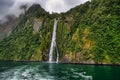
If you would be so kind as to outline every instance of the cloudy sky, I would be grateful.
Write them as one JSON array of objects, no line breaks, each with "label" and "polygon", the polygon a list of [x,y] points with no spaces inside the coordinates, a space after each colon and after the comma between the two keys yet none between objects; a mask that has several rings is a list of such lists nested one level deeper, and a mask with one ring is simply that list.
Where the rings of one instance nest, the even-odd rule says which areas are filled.
[{"label": "cloudy sky", "polygon": [[6,20],[5,16],[10,14],[14,15],[18,17],[20,14],[24,12],[24,11],[19,8],[21,5],[28,4],[26,5],[31,6],[33,4],[37,3],[41,5],[45,10],[50,12],[50,13],[54,12],[58,12],[58,13],[62,12],[66,12],[67,11],[71,8],[76,7],[74,6],[79,5],[87,1],[91,1],[89,0],[0,0],[0,22],[2,22],[6,21]]}]

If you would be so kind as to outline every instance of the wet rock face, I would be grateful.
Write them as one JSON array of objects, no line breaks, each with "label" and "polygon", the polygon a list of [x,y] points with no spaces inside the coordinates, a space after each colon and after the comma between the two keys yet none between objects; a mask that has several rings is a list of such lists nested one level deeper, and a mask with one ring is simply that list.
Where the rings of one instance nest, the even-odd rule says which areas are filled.
[{"label": "wet rock face", "polygon": [[36,19],[34,20],[33,33],[33,34],[37,33],[41,30],[39,29],[42,29],[42,20]]},{"label": "wet rock face", "polygon": [[63,57],[62,62],[69,63],[78,63],[91,64],[95,64],[95,63],[91,58],[86,60],[85,58],[84,60],[84,57],[81,52],[77,52],[79,53],[73,53],[75,54],[71,53],[67,54],[64,56]]}]

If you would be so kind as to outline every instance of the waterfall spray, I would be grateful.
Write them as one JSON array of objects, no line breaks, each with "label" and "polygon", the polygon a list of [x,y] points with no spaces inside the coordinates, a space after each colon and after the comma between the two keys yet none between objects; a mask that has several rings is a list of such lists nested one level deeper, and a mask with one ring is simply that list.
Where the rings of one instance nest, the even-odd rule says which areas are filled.
[{"label": "waterfall spray", "polygon": [[53,32],[52,36],[52,40],[49,54],[49,63],[52,63],[53,59],[53,52],[55,48],[57,53],[57,57],[56,64],[58,62],[59,56],[56,42],[56,33],[58,20],[55,19],[54,22]]}]

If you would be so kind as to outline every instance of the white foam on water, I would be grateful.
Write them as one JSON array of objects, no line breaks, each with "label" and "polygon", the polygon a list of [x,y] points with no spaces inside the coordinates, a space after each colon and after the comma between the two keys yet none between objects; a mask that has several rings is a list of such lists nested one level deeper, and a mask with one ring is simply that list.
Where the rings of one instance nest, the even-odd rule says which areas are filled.
[{"label": "white foam on water", "polygon": [[[76,74],[75,76],[77,77],[76,75],[79,75],[81,77],[85,79],[83,80],[93,80],[93,77],[91,76],[86,75],[85,76],[86,72],[82,72],[80,73],[74,72],[74,74]],[[74,77],[74,76],[73,76],[73,77]]]},{"label": "white foam on water", "polygon": [[86,73],[87,72],[83,72],[78,74],[80,75],[80,76],[86,80],[93,80],[92,76],[85,75]]},{"label": "white foam on water", "polygon": [[[32,66],[28,65],[24,66],[15,67],[6,71],[2,73],[0,73],[0,80],[58,80],[55,78],[59,78],[56,76],[52,74],[57,73],[55,69],[55,66],[53,64],[49,64],[45,69],[40,69],[44,67],[45,66],[39,66],[41,65],[36,66]],[[66,70],[62,70],[61,73],[64,74],[66,74],[60,78],[64,80],[65,80],[69,79],[69,75],[70,76],[74,78],[80,78],[82,80],[93,80],[93,77],[85,74],[87,73],[85,72],[78,72],[78,69],[69,67],[69,69],[67,66]],[[72,76],[71,74],[72,72]]]},{"label": "white foam on water", "polygon": [[22,66],[20,67],[16,67],[4,72],[0,74],[0,77],[2,77],[1,80],[19,80],[17,79],[20,72],[21,71],[27,66]]},{"label": "white foam on water", "polygon": [[43,75],[37,72],[38,70],[39,72],[39,67],[38,66],[36,67],[37,66],[32,67],[28,66],[23,66],[19,67],[13,68],[0,74],[0,80],[54,80],[54,77],[47,74],[48,73],[43,70]]}]

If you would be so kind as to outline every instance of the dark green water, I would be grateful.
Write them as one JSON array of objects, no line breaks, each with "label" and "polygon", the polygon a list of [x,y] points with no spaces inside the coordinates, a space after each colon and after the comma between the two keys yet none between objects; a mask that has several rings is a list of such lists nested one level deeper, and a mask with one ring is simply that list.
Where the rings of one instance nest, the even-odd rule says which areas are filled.
[{"label": "dark green water", "polygon": [[31,62],[0,62],[0,80],[120,80],[120,66],[101,66],[87,65],[71,64],[51,64],[47,63]]}]

